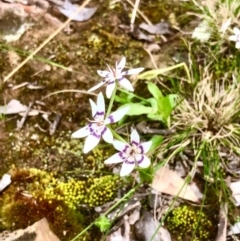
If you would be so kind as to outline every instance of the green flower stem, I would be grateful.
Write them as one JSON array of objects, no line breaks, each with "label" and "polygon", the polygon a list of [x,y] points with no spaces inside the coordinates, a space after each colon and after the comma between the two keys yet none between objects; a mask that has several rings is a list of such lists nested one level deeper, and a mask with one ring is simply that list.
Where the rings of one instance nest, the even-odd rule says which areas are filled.
[{"label": "green flower stem", "polygon": [[106,115],[106,117],[108,117],[111,111],[113,104],[116,92],[117,88],[117,84],[115,80],[115,87],[113,91],[112,96],[111,95],[110,101]]},{"label": "green flower stem", "polygon": [[[116,80],[115,82],[115,86],[114,90],[110,99],[110,103],[109,103],[106,115],[106,117],[108,117],[111,111],[113,104],[115,96],[116,95],[117,85]],[[115,139],[116,139],[125,143],[127,142],[120,136],[109,126],[108,127],[111,131]]]},{"label": "green flower stem", "polygon": [[108,127],[111,131],[115,139],[116,139],[122,142],[127,143],[126,140],[125,140],[119,135],[109,126]]},{"label": "green flower stem", "polygon": [[[117,206],[128,198],[130,198],[133,194],[139,187],[142,183],[139,183],[136,187],[132,189],[126,194],[117,202],[107,211],[102,215],[105,216],[107,215],[117,207]],[[96,221],[94,222],[93,222],[81,232],[75,237],[70,241],[74,241],[76,240],[88,230],[94,225]]]}]

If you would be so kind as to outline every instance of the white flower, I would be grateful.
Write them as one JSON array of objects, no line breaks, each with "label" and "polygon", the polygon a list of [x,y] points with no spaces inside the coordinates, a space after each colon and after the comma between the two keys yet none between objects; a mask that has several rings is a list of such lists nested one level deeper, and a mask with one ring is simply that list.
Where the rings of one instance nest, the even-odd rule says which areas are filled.
[{"label": "white flower", "polygon": [[126,58],[124,57],[120,60],[119,64],[117,61],[116,64],[116,68],[111,68],[108,64],[107,66],[109,70],[110,71],[104,71],[98,70],[97,72],[100,76],[104,78],[105,79],[98,84],[90,89],[89,91],[93,91],[97,89],[106,83],[107,83],[106,94],[107,98],[110,98],[112,94],[116,84],[116,81],[118,81],[121,86],[130,91],[132,91],[134,90],[132,85],[129,80],[124,77],[126,75],[130,75],[137,74],[144,70],[144,68],[136,68],[125,71],[122,71],[125,66],[126,62]]},{"label": "white flower", "polygon": [[102,93],[99,93],[97,100],[97,104],[95,104],[90,98],[90,102],[92,110],[92,114],[93,120],[89,120],[89,124],[86,126],[73,133],[72,136],[74,138],[78,138],[87,137],[84,146],[83,152],[86,153],[93,149],[95,147],[96,147],[102,137],[106,142],[111,143],[113,142],[113,136],[110,130],[106,125],[112,123],[114,123],[118,121],[128,112],[129,108],[123,108],[114,112],[111,114],[105,119],[104,120],[105,110],[105,105],[104,98]]},{"label": "white flower", "polygon": [[240,29],[236,27],[233,28],[234,35],[231,35],[229,38],[229,40],[237,42],[236,43],[235,47],[238,49],[240,48]]},{"label": "white flower", "polygon": [[220,32],[222,32],[224,34],[228,28],[231,24],[231,18],[232,17],[228,18],[226,22],[223,22],[221,28],[220,27]]},{"label": "white flower", "polygon": [[143,154],[147,153],[151,146],[152,142],[150,141],[142,143],[140,143],[140,139],[138,134],[136,130],[133,130],[131,134],[131,140],[130,144],[121,142],[116,140],[113,141],[113,145],[116,149],[120,151],[120,152],[115,154],[106,160],[105,161],[104,163],[107,164],[119,163],[123,162],[123,164],[120,172],[120,176],[124,176],[130,174],[136,165],[140,166],[142,168],[147,168],[151,163],[149,158],[145,155]]},{"label": "white flower", "polygon": [[10,186],[11,180],[11,175],[7,174],[4,174],[2,177],[2,179],[0,179],[0,192],[5,189],[9,184]]}]

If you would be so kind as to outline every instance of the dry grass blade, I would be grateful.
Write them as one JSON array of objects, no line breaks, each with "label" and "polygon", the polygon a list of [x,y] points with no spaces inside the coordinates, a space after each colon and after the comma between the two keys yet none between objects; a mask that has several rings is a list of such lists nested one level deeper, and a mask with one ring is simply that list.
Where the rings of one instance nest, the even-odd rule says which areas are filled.
[{"label": "dry grass blade", "polygon": [[132,14],[130,24],[130,28],[132,32],[134,28],[134,24],[137,12],[140,2],[140,0],[136,0],[134,6]]},{"label": "dry grass blade", "polygon": [[67,24],[71,22],[71,21],[75,16],[81,12],[81,10],[92,0],[86,0],[86,2],[85,0],[81,6],[80,5],[76,12],[73,13],[71,17],[66,20],[61,26],[46,39],[39,47],[35,50],[21,63],[15,68],[4,78],[4,82],[8,81],[14,74],[30,60],[36,54],[50,41],[63,29],[67,26]]},{"label": "dry grass blade", "polygon": [[239,116],[240,112],[240,84],[228,84],[224,81],[213,81],[211,75],[207,75],[202,81],[198,83],[193,92],[193,96],[183,100],[176,109],[176,112],[173,117],[173,129],[185,131],[183,130],[191,129],[192,137],[201,141],[204,140],[208,142],[213,142],[218,141],[219,144],[222,140],[229,146],[239,146],[240,142],[239,134],[240,132]]}]

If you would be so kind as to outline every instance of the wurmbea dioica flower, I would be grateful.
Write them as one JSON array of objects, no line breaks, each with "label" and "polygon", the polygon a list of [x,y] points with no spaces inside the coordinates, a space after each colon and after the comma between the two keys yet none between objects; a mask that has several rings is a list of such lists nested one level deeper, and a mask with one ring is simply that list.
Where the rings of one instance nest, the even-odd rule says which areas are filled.
[{"label": "wurmbea dioica flower", "polygon": [[148,152],[151,146],[152,142],[150,141],[142,143],[140,143],[140,139],[139,135],[136,130],[133,130],[131,134],[131,140],[130,144],[121,142],[116,140],[113,141],[113,146],[120,152],[115,154],[103,162],[106,164],[111,164],[124,162],[123,163],[120,173],[120,176],[124,176],[130,174],[133,169],[134,169],[135,165],[137,165],[142,168],[147,168],[151,163],[149,158],[145,155],[144,154]]},{"label": "wurmbea dioica flower", "polygon": [[110,71],[104,71],[98,70],[97,72],[100,76],[104,78],[100,83],[90,89],[89,91],[93,91],[99,88],[106,83],[107,85],[106,90],[106,94],[107,98],[110,98],[113,92],[117,81],[118,81],[121,86],[126,89],[130,91],[132,91],[134,90],[132,85],[129,80],[124,77],[126,75],[132,75],[137,74],[144,70],[144,68],[136,68],[124,71],[121,71],[124,69],[126,62],[126,58],[124,57],[120,60],[119,64],[117,61],[115,69],[110,67],[108,64],[107,66],[109,70]]},{"label": "wurmbea dioica flower", "polygon": [[240,48],[240,29],[236,27],[233,28],[234,35],[231,35],[229,38],[229,40],[237,42],[236,43],[235,47],[238,49]]},{"label": "wurmbea dioica flower", "polygon": [[112,123],[114,123],[118,121],[128,112],[129,108],[123,108],[114,112],[107,117],[108,118],[104,119],[105,113],[105,103],[104,98],[102,93],[99,93],[97,99],[97,104],[95,104],[90,98],[90,102],[92,110],[92,114],[93,120],[89,120],[89,124],[86,126],[73,133],[72,136],[74,138],[78,138],[87,137],[84,146],[83,152],[86,153],[93,149],[100,141],[101,137],[104,137],[103,138],[106,142],[111,143],[113,142],[113,137],[112,133],[108,127],[105,125]]}]

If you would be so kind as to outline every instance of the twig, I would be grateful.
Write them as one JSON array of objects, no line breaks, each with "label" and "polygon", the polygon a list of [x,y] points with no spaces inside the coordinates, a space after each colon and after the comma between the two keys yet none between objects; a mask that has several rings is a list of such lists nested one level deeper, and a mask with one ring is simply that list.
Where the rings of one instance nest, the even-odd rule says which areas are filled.
[{"label": "twig", "polygon": [[34,103],[35,102],[31,102],[29,105],[27,110],[21,120],[22,121],[18,121],[17,119],[17,130],[20,130],[23,126],[25,122],[32,107]]},{"label": "twig", "polygon": [[140,2],[140,0],[136,0],[134,6],[132,13],[130,24],[130,31],[133,32],[134,28],[134,24],[136,16]]},{"label": "twig", "polygon": [[50,135],[53,135],[55,132],[58,126],[62,116],[61,114],[56,114],[56,116],[54,122],[50,125],[49,130]]},{"label": "twig", "polygon": [[[144,13],[138,9],[137,10],[137,11],[139,14],[145,21],[147,23],[150,25],[152,25],[151,21],[150,21]],[[133,7],[134,7],[134,4],[129,0],[125,0]]]}]

